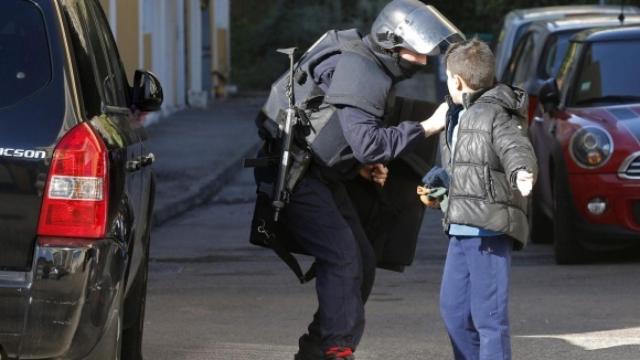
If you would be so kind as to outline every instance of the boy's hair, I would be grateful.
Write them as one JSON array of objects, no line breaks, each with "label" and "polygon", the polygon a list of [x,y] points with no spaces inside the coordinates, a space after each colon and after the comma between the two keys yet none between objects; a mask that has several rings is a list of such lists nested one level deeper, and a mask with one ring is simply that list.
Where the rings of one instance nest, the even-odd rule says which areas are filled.
[{"label": "boy's hair", "polygon": [[446,68],[451,74],[460,76],[471,89],[476,90],[492,87],[495,83],[495,57],[488,45],[480,40],[475,39],[471,39],[451,45],[445,54],[444,61]]}]

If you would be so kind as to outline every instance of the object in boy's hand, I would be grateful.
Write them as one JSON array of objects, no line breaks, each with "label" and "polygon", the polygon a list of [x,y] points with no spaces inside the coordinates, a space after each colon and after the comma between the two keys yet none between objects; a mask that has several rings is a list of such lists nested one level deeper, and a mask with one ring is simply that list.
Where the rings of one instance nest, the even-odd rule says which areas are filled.
[{"label": "object in boy's hand", "polygon": [[439,209],[444,198],[447,193],[447,189],[441,187],[439,188],[429,188],[422,186],[417,186],[417,193],[422,203],[431,208]]},{"label": "object in boy's hand", "polygon": [[442,167],[434,166],[423,178],[422,180],[424,187],[433,189],[434,188],[438,188],[440,187],[449,189],[450,178],[447,172]]}]

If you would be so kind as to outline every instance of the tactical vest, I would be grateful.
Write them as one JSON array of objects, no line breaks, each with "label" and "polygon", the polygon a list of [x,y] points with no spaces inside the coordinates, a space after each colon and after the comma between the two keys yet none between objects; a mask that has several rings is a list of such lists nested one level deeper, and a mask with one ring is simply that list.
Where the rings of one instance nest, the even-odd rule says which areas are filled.
[{"label": "tactical vest", "polygon": [[[392,78],[384,73],[383,66],[372,52],[362,41],[362,37],[356,29],[341,31],[331,30],[324,35],[302,55],[296,66],[294,74],[294,85],[295,105],[301,110],[299,114],[302,125],[297,127],[296,139],[299,148],[307,150],[312,154],[313,159],[326,168],[345,167],[345,163],[355,162],[352,151],[344,136],[336,111],[336,106],[345,105],[357,107],[379,117],[383,116],[389,90],[392,84]],[[283,125],[288,105],[287,89],[289,85],[289,75],[285,74],[273,84],[269,97],[262,110],[264,121],[261,125],[272,138],[276,138],[279,130]],[[316,66],[332,56],[347,53],[354,61],[342,61],[334,74],[331,86],[327,94],[315,83],[313,76]],[[367,94],[349,88],[353,82],[349,67],[357,68],[358,72],[367,74],[366,80],[371,82],[366,88],[377,93]]]}]

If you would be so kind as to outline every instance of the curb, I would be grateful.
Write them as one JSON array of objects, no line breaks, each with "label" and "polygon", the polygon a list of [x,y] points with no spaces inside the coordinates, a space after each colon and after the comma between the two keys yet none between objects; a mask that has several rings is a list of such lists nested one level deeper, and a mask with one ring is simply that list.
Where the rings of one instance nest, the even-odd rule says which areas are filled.
[{"label": "curb", "polygon": [[162,208],[154,208],[152,220],[152,226],[156,227],[193,209],[204,204],[218,194],[226,184],[230,182],[239,171],[243,169],[242,162],[245,158],[255,156],[260,144],[256,143],[236,157],[232,158],[225,164],[221,165],[222,170],[204,179],[193,186],[191,190],[179,199],[164,205]]}]

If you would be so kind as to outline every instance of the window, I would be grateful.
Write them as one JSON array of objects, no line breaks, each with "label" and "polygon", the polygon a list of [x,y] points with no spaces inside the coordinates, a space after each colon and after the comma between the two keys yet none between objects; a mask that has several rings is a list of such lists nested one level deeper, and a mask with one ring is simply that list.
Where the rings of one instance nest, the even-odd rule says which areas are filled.
[{"label": "window", "polygon": [[640,102],[640,81],[629,81],[637,72],[637,60],[640,56],[640,41],[615,41],[589,44],[584,53],[576,81],[573,85],[573,103],[578,106],[603,105],[636,102]]},{"label": "window", "polygon": [[549,36],[541,57],[538,74],[541,79],[546,79],[557,76],[570,44],[569,40],[575,33],[575,31],[566,31]]},{"label": "window", "polygon": [[521,85],[529,79],[533,75],[531,71],[531,66],[533,59],[535,44],[533,38],[533,34],[529,34],[526,38],[523,39],[524,43],[519,57],[515,66],[515,71],[513,76],[512,85]]},{"label": "window", "polygon": [[129,91],[126,76],[111,30],[107,20],[102,10],[95,1],[86,2],[89,7],[91,18],[95,19],[95,29],[100,38],[101,43],[107,55],[105,59],[108,63],[112,77],[110,78],[111,84],[115,93],[115,97],[116,102],[110,104],[122,107],[126,107],[128,102],[127,100]]},{"label": "window", "polygon": [[513,81],[518,63],[522,57],[522,53],[528,40],[529,40],[530,36],[526,36],[524,39],[519,42],[514,49],[506,69],[502,77],[502,81],[507,84],[513,84]]},{"label": "window", "polygon": [[115,75],[112,70],[108,60],[108,53],[90,8],[93,1],[71,0],[63,0],[67,24],[72,41],[80,81],[82,89],[82,94],[87,118],[102,114],[102,105],[118,106],[122,104],[116,85]]},{"label": "window", "polygon": [[10,106],[31,95],[48,84],[52,77],[52,66],[48,40],[44,20],[41,12],[32,2],[21,0],[1,0],[0,5],[0,57],[1,61],[0,72],[0,108]]}]

